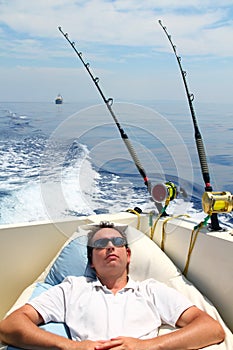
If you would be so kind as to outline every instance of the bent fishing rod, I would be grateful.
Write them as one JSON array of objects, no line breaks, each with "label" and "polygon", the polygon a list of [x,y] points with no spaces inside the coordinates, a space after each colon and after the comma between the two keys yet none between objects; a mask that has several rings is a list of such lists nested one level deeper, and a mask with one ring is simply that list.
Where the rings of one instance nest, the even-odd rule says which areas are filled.
[{"label": "bent fishing rod", "polygon": [[[164,31],[171,45],[178,63],[179,69],[181,74],[185,89],[186,94],[188,101],[194,128],[196,145],[200,163],[202,172],[203,179],[205,184],[205,192],[212,192],[212,187],[210,183],[210,178],[205,149],[202,137],[198,125],[193,105],[194,98],[194,94],[189,92],[189,90],[186,78],[187,72],[183,70],[181,62],[181,57],[177,53],[176,47],[173,43],[171,36],[167,31],[167,28],[163,25],[161,20],[158,21]],[[219,225],[217,214],[213,213],[211,216],[211,230],[221,230],[221,227]]]},{"label": "bent fishing rod", "polygon": [[[96,87],[104,102],[114,121],[120,133],[120,135],[128,150],[133,160],[135,165],[143,179],[146,186],[148,190],[149,194],[151,194],[151,184],[149,179],[147,176],[146,172],[141,163],[128,137],[126,133],[120,124],[112,108],[113,103],[113,99],[111,98],[106,98],[99,84],[99,78],[94,76],[91,71],[90,68],[90,64],[84,61],[83,57],[82,56],[82,52],[80,52],[76,49],[75,44],[74,42],[69,39],[68,34],[69,33],[64,33],[61,27],[57,27],[64,37],[69,43],[81,61],[83,65],[84,66]],[[163,209],[161,203],[156,203],[155,201],[155,204],[159,212]]]}]

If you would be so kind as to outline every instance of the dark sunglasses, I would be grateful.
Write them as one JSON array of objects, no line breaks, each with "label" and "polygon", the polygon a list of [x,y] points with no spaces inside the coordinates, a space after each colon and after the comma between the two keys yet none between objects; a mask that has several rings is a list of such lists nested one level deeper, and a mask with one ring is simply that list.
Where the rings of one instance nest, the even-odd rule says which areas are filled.
[{"label": "dark sunglasses", "polygon": [[123,237],[113,237],[111,238],[102,238],[97,240],[93,242],[92,247],[95,248],[99,249],[106,248],[110,240],[115,247],[122,247],[127,245],[127,242],[125,238]]}]

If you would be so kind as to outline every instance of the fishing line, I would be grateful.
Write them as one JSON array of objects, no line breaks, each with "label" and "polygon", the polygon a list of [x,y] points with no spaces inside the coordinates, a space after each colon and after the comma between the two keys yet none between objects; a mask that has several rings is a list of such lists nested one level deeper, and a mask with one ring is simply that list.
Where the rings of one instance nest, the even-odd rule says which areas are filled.
[{"label": "fishing line", "polygon": [[[203,141],[198,125],[197,120],[193,106],[194,94],[189,92],[189,90],[186,78],[187,72],[183,70],[181,62],[181,57],[177,53],[176,47],[173,43],[171,36],[167,31],[167,28],[163,25],[161,20],[158,21],[164,31],[171,45],[178,63],[179,69],[181,74],[185,89],[186,94],[188,101],[189,107],[191,114],[194,128],[196,145],[200,163],[202,172],[203,179],[205,184],[205,191],[212,192],[212,187],[210,183],[210,178],[205,149]],[[211,216],[211,230],[221,230],[221,227],[219,225],[217,214],[213,213]]]},{"label": "fishing line", "polygon": [[[120,135],[128,150],[134,162],[134,163],[143,179],[146,186],[150,194],[151,194],[151,183],[148,177],[147,176],[146,172],[141,163],[128,137],[124,130],[121,126],[112,108],[113,103],[113,99],[111,98],[106,98],[99,84],[99,78],[94,76],[91,71],[90,68],[90,64],[87,62],[85,62],[82,56],[82,52],[80,52],[76,49],[75,44],[74,42],[69,39],[68,34],[63,32],[61,26],[57,27],[64,37],[69,43],[81,61],[88,73],[96,87],[104,102],[116,125],[120,133]],[[155,203],[156,206],[159,212],[161,211],[162,207],[160,203]]]}]

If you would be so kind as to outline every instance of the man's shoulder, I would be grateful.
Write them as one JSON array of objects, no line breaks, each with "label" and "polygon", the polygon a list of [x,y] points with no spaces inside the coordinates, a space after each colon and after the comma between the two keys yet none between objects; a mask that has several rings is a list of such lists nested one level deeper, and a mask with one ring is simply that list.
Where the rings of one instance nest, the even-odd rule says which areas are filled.
[{"label": "man's shoulder", "polygon": [[156,286],[163,285],[165,285],[164,284],[160,282],[153,278],[150,278],[139,281],[140,280],[133,280],[129,275],[129,280],[127,286],[137,289],[146,289],[151,287],[152,288],[156,288]]},{"label": "man's shoulder", "polygon": [[129,276],[129,282],[132,282],[137,284],[141,286],[144,286],[152,284],[152,285],[155,284],[160,284],[162,283],[153,278],[150,278],[142,280],[135,280],[130,277],[132,276]]},{"label": "man's shoulder", "polygon": [[160,292],[158,293],[168,292],[166,291],[171,292],[175,290],[164,283],[157,280],[153,278],[149,278],[147,279],[140,281],[133,281],[135,288],[141,291],[143,291],[147,293]]}]

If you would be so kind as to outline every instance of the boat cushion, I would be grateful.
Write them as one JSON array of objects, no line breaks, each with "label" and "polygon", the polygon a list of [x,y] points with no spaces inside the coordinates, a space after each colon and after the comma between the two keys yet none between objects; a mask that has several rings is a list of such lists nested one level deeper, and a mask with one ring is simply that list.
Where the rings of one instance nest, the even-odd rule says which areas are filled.
[{"label": "boat cushion", "polygon": [[[181,273],[172,262],[160,248],[144,234],[132,227],[128,227],[126,231],[128,240],[132,253],[129,273],[134,280],[143,280],[147,278],[154,278],[178,290],[189,298],[196,305],[210,314],[214,318],[219,320],[223,325],[227,335],[225,342],[218,345],[212,346],[205,348],[211,350],[232,350],[233,346],[232,334],[224,324],[216,309]],[[71,275],[80,276],[82,275],[95,276],[93,270],[88,266],[86,242],[87,242],[87,233],[90,229],[90,225],[85,227],[80,227],[64,245],[60,250],[53,260],[35,282],[24,291],[9,313],[26,303],[30,299],[38,295],[45,290],[62,281],[66,276]],[[42,327],[48,331],[69,337],[65,324],[59,323],[50,323],[42,326]],[[160,329],[159,334],[163,334],[171,331],[171,327],[164,326]],[[8,350],[17,349],[8,346]]]},{"label": "boat cushion", "polygon": [[86,236],[80,236],[75,233],[69,241],[61,250],[52,265],[48,267],[48,273],[45,278],[45,282],[51,285],[55,285],[61,283],[65,277],[71,275],[76,276],[80,276],[85,275],[88,277],[95,277],[94,270],[90,268],[87,259],[87,252],[86,243],[87,241]]}]

